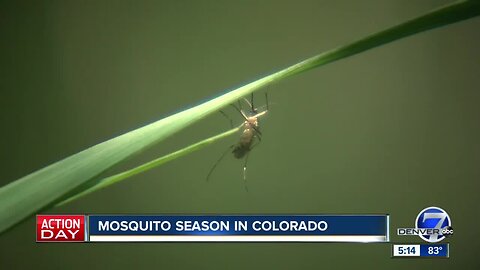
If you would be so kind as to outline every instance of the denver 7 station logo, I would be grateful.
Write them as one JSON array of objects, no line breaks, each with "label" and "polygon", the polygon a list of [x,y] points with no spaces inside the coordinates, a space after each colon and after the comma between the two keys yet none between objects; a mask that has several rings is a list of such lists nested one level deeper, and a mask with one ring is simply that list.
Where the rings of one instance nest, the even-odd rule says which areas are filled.
[{"label": "denver 7 station logo", "polygon": [[425,241],[432,243],[440,242],[448,236],[453,235],[453,230],[451,220],[449,216],[446,211],[438,207],[429,207],[422,210],[417,216],[415,223],[416,228],[397,228],[397,235],[417,235]]}]

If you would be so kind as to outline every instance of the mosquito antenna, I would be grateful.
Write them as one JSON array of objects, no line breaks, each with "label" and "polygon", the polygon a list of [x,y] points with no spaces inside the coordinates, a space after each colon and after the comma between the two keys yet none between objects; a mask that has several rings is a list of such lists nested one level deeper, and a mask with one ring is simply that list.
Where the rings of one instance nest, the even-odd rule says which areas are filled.
[{"label": "mosquito antenna", "polygon": [[230,146],[226,149],[226,150],[215,163],[210,170],[206,178],[207,183],[208,182],[211,175],[217,166],[223,159],[226,155],[231,149],[233,146],[234,145]]}]

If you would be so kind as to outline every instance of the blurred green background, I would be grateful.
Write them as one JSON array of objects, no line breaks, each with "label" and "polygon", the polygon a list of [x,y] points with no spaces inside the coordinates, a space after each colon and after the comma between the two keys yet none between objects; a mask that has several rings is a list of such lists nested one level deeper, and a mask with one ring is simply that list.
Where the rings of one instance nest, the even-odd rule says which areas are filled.
[{"label": "blurred green background", "polygon": [[[480,18],[470,20],[410,37],[300,75],[269,87],[270,112],[262,121],[263,141],[250,155],[248,173],[248,193],[243,189],[242,162],[230,156],[221,163],[208,183],[204,180],[209,169],[225,149],[236,141],[235,137],[57,209],[52,209],[47,213],[150,213],[154,214],[255,213],[391,213],[392,229],[412,226],[419,211],[427,206],[440,206],[449,212],[456,233],[451,239],[451,258],[447,260],[412,260],[390,259],[390,244],[255,243],[35,244],[34,216],[0,237],[0,269],[197,268],[220,269],[273,268],[280,269],[342,267],[405,269],[478,269],[479,233],[477,223],[480,164],[480,91]],[[31,172],[95,144],[156,120],[315,54],[352,41],[424,13],[450,1],[412,1],[266,1],[1,1],[0,6],[0,115],[1,119],[0,148],[0,184],[4,185]],[[131,167],[229,128],[229,123],[219,113],[190,127],[164,143],[124,163],[110,173]],[[399,237],[392,231],[393,242],[421,242],[418,237]],[[239,114],[228,108],[227,113],[240,122]],[[255,99],[260,106],[265,102],[261,92]]]}]

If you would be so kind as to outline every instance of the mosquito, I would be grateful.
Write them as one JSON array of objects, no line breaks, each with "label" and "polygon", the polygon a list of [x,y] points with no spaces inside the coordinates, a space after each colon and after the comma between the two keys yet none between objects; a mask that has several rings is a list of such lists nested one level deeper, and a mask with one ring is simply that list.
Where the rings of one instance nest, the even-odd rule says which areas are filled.
[{"label": "mosquito", "polygon": [[[266,109],[262,111],[254,107],[253,92],[249,100],[243,97],[243,101],[248,105],[249,109],[248,111],[243,111],[240,100],[238,102],[238,106],[231,104],[241,115],[244,119],[243,128],[242,133],[239,140],[236,144],[232,145],[223,153],[210,170],[207,176],[207,182],[211,175],[218,165],[223,159],[227,153],[231,151],[236,159],[240,159],[244,158],[243,177],[245,184],[245,189],[248,191],[246,184],[246,175],[248,158],[251,151],[261,140],[262,134],[259,129],[259,123],[258,118],[265,115],[268,111],[268,96],[265,92]],[[233,121],[222,111],[219,112],[230,120],[231,125],[233,126]]]}]

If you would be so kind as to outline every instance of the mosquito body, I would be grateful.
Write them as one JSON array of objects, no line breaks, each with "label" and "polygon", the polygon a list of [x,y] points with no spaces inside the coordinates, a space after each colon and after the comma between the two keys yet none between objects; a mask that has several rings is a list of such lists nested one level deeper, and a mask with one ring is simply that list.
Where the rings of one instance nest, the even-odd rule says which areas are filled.
[{"label": "mosquito body", "polygon": [[[243,99],[248,105],[249,109],[247,112],[243,111],[239,100],[238,107],[232,104],[233,107],[241,114],[244,119],[243,128],[239,141],[235,144],[229,147],[225,153],[221,156],[211,169],[207,177],[207,181],[214,170],[218,164],[230,150],[233,154],[235,158],[240,159],[244,158],[245,160],[243,168],[243,177],[246,182],[246,174],[248,158],[250,152],[261,140],[262,134],[259,129],[259,123],[258,118],[266,114],[268,110],[268,97],[265,93],[266,103],[266,110],[259,112],[257,108],[254,107],[253,98],[253,93],[251,96],[251,100]],[[229,118],[225,113],[221,112],[225,116]],[[231,124],[233,122],[230,120]]]},{"label": "mosquito body", "polygon": [[238,143],[233,146],[233,153],[235,158],[240,159],[246,156],[252,149],[254,145],[256,137],[261,141],[261,134],[259,130],[258,118],[264,115],[268,111],[263,111],[254,115],[250,116],[246,116],[244,112],[240,111],[245,119],[243,126],[243,130]]}]

